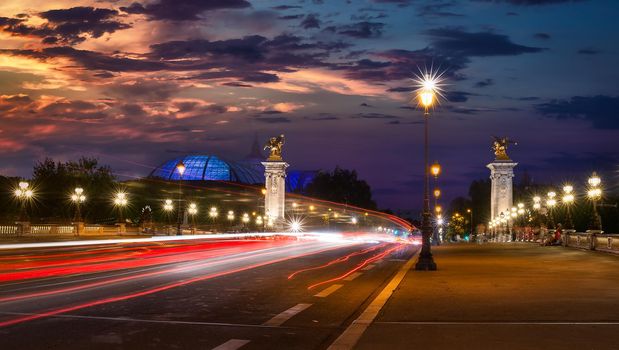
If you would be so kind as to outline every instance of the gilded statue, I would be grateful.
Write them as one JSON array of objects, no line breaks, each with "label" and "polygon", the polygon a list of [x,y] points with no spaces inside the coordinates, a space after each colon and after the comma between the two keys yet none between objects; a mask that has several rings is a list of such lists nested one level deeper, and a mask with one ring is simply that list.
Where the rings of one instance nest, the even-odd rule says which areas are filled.
[{"label": "gilded statue", "polygon": [[282,134],[276,137],[270,137],[268,141],[264,147],[264,150],[268,149],[270,150],[270,154],[266,161],[282,161],[282,149],[284,142],[284,135]]},{"label": "gilded statue", "polygon": [[493,148],[496,160],[510,160],[509,156],[507,154],[507,150],[508,144],[518,144],[506,137],[501,137],[493,136],[494,139],[493,144]]}]

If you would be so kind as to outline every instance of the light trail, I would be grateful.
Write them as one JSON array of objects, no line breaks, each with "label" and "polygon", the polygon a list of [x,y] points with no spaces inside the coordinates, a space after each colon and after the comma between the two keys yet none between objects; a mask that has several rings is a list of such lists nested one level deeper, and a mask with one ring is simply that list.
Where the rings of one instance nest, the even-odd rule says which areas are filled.
[{"label": "light trail", "polygon": [[76,241],[56,242],[27,243],[17,244],[4,244],[0,245],[0,250],[7,249],[49,248],[54,247],[72,247],[79,246],[98,245],[120,243],[141,243],[156,242],[179,241],[219,239],[250,239],[254,237],[274,237],[278,236],[293,237],[298,237],[298,234],[283,232],[257,232],[253,233],[236,233],[214,234],[208,234],[185,236],[156,236],[144,238],[131,238],[117,239],[95,240]]},{"label": "light trail", "polygon": [[[9,270],[20,270],[36,268],[72,265],[78,265],[82,266],[86,264],[125,260],[130,258],[137,259],[142,259],[181,253],[187,253],[193,251],[200,251],[206,249],[212,250],[224,247],[228,247],[232,244],[245,245],[260,243],[266,241],[236,240],[230,241],[218,241],[206,243],[180,245],[160,246],[154,249],[148,248],[130,248],[131,252],[125,253],[120,252],[106,256],[92,257],[80,259],[53,260],[45,261],[31,261],[20,263],[15,263],[0,265],[0,271]],[[83,252],[84,253],[95,255],[101,253],[96,251],[92,252]],[[55,256],[49,254],[49,257],[54,258]],[[32,259],[28,256],[28,260]]]},{"label": "light trail", "polygon": [[[59,308],[35,314],[0,322],[0,327],[5,327],[25,322],[48,317],[94,306],[126,300],[148,295],[168,290],[174,288],[190,284],[240,272],[255,268],[302,257],[341,248],[345,245],[342,244],[335,244],[326,248],[303,252],[298,254],[286,255],[283,257],[260,262],[228,270],[221,271],[201,276],[162,285],[137,292],[91,301],[67,307]],[[254,259],[255,255],[238,259],[241,260]]]},{"label": "light trail", "polygon": [[[285,247],[280,246],[244,252],[242,256],[230,258],[220,261],[200,262],[153,272],[139,273],[117,278],[109,278],[101,281],[82,284],[76,286],[68,287],[47,291],[23,294],[14,296],[0,298],[0,303],[37,297],[46,296],[94,288],[96,287],[153,276],[190,271],[190,270],[212,266],[220,264],[242,261],[243,259],[260,257],[272,254],[274,250],[287,249],[279,252],[282,253],[289,251],[295,250],[302,244],[292,244]],[[219,256],[215,258],[225,258],[225,256]],[[249,256],[244,256],[247,254],[252,254]]]},{"label": "light trail", "polygon": [[307,289],[310,290],[318,286],[326,284],[340,280],[347,277],[353,273],[370,264],[371,263],[381,259],[385,257],[393,252],[407,246],[403,244],[399,244],[396,246],[388,249],[380,253],[365,260],[354,268],[350,270],[342,275],[334,278],[310,285]]},{"label": "light trail", "polygon": [[384,243],[379,245],[368,248],[358,251],[349,254],[338,258],[331,261],[325,264],[318,266],[299,270],[294,272],[288,276],[288,280],[292,279],[297,275],[304,272],[325,268],[332,265],[343,262],[348,261],[352,256],[362,255],[380,248],[386,245],[388,243]]},{"label": "light trail", "polygon": [[[106,271],[126,269],[165,264],[217,257],[226,254],[236,253],[245,251],[254,250],[254,246],[259,244],[265,241],[227,241],[223,242],[217,242],[215,246],[208,250],[194,251],[193,246],[183,247],[190,252],[178,252],[175,254],[168,254],[161,256],[144,257],[140,259],[130,259],[105,262],[95,262],[87,264],[81,264],[79,259],[72,262],[73,266],[64,266],[44,268],[5,273],[0,274],[0,282],[64,276],[77,274],[106,272]],[[269,241],[269,243],[277,245],[291,244],[291,241]],[[84,259],[88,261],[93,259]]]}]

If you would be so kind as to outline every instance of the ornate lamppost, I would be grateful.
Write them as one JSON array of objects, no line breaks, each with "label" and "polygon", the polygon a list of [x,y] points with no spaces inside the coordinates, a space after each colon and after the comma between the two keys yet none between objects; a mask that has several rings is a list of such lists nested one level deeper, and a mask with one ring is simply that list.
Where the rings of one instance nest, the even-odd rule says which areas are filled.
[{"label": "ornate lamppost", "polygon": [[[212,222],[213,227],[213,231],[215,231],[216,227],[216,221],[219,215],[219,213],[217,207],[214,206],[210,208],[209,213],[208,215]],[[228,218],[230,218],[230,214],[232,215],[232,219],[234,219],[234,214],[231,210],[229,213],[228,211]]]},{"label": "ornate lamppost", "polygon": [[602,225],[601,218],[598,211],[598,206],[597,202],[601,199],[602,195],[602,191],[600,187],[601,183],[600,177],[594,172],[588,180],[589,188],[587,194],[588,198],[592,201],[593,205],[593,213],[594,217],[593,219],[592,230],[602,230]]},{"label": "ornate lamppost", "polygon": [[[439,163],[435,161],[433,165],[430,167],[430,171],[434,179],[433,186],[434,208],[436,209],[441,192],[438,186],[438,177],[441,171],[441,167]],[[434,227],[433,234],[432,243],[436,245],[440,245],[440,240],[438,232],[438,227]],[[435,215],[435,223],[437,217]]]},{"label": "ornate lamppost", "polygon": [[573,192],[573,186],[569,185],[564,185],[563,190],[564,194],[562,198],[562,202],[566,209],[567,222],[566,229],[574,229],[574,226],[571,211],[571,207],[574,202],[575,197],[574,196],[572,192]]},{"label": "ornate lamppost", "polygon": [[29,183],[24,181],[20,181],[17,188],[14,191],[14,195],[20,203],[19,221],[15,223],[18,224],[18,235],[21,235],[30,233],[30,224],[26,210],[27,203],[34,197],[34,191],[30,187]]},{"label": "ornate lamppost", "polygon": [[549,218],[550,222],[550,226],[555,229],[555,223],[553,210],[557,203],[556,198],[555,200],[556,194],[554,191],[547,192],[547,196],[546,205],[548,209]]},{"label": "ornate lamppost", "polygon": [[[173,202],[171,199],[165,199],[164,202],[163,208],[166,214],[166,224],[169,223],[170,218],[171,214],[174,209]],[[166,228],[167,234],[170,235],[171,227],[169,226],[167,227]]]},{"label": "ornate lamppost", "polygon": [[429,164],[428,160],[429,126],[430,109],[435,102],[437,93],[440,93],[440,76],[431,71],[424,74],[418,79],[419,87],[416,91],[418,102],[424,109],[424,192],[422,222],[422,247],[417,261],[415,267],[416,270],[436,270],[437,266],[433,259],[431,251],[431,240],[432,232],[431,215],[429,201]]},{"label": "ornate lamppost", "polygon": [[179,175],[179,189],[178,202],[177,225],[177,235],[182,235],[182,230],[181,230],[183,210],[182,203],[182,178],[184,173],[186,169],[186,167],[182,161],[182,159],[176,166],[175,168]]},{"label": "ornate lamppost", "polygon": [[473,210],[470,208],[469,208],[465,211],[469,214],[470,228],[470,236],[469,236],[472,241],[474,233],[473,231],[474,229],[473,220]]},{"label": "ornate lamppost", "polygon": [[119,223],[123,223],[124,222],[123,213],[123,208],[128,205],[128,200],[125,192],[117,192],[115,196],[114,201],[114,205],[118,208],[119,212]]},{"label": "ornate lamppost", "polygon": [[71,195],[71,199],[75,204],[76,208],[75,219],[76,222],[80,222],[82,221],[81,214],[81,205],[86,199],[83,188],[79,187],[77,187]]},{"label": "ornate lamppost", "polygon": [[198,213],[198,209],[196,203],[189,203],[188,209],[188,213],[191,217],[192,227],[192,233],[195,233],[195,215]]}]

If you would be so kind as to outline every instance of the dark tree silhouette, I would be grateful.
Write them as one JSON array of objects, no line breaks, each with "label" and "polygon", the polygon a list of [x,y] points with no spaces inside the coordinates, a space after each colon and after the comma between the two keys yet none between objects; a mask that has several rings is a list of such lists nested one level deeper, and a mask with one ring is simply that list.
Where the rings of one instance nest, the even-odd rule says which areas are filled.
[{"label": "dark tree silhouette", "polygon": [[82,187],[87,198],[82,207],[84,217],[95,221],[109,217],[112,213],[110,211],[110,200],[111,192],[115,185],[115,180],[109,167],[99,165],[97,159],[83,157],[77,161],[57,162],[48,158],[34,165],[32,182],[37,194],[31,210],[33,217],[38,217],[48,222],[65,221],[73,217],[73,205],[70,200],[70,196],[76,187]]},{"label": "dark tree silhouette", "polygon": [[348,170],[337,167],[331,172],[326,172],[322,171],[317,174],[311,183],[307,185],[305,191],[307,195],[326,200],[343,203],[373,210],[376,210],[376,204],[372,198],[371,188],[366,181],[358,179],[356,170]]}]

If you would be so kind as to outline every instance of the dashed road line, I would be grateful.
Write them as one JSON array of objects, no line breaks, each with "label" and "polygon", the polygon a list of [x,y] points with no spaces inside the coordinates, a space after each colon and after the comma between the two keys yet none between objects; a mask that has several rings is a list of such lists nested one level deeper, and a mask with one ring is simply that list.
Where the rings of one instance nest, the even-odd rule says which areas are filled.
[{"label": "dashed road line", "polygon": [[212,349],[213,350],[235,350],[240,348],[250,342],[250,340],[232,339]]},{"label": "dashed road line", "polygon": [[414,263],[417,254],[414,254],[398,271],[396,274],[385,287],[356,320],[352,322],[346,330],[331,344],[327,350],[346,350],[353,349],[366,330],[376,317],[403,279]]},{"label": "dashed road line", "polygon": [[315,297],[319,297],[323,298],[326,297],[336,291],[344,285],[341,284],[335,284],[314,295]]},{"label": "dashed road line", "polygon": [[359,272],[356,272],[352,274],[343,279],[345,281],[351,281],[355,279],[361,275],[363,274]]},{"label": "dashed road line", "polygon": [[281,313],[275,316],[271,319],[263,324],[265,326],[279,326],[297,314],[310,307],[313,304],[300,303]]}]

